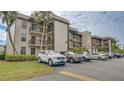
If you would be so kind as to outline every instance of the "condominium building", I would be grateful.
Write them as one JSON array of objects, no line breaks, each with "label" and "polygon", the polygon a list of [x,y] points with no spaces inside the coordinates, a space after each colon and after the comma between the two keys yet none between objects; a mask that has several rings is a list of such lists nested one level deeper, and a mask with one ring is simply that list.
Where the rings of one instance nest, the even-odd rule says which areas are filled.
[{"label": "condominium building", "polygon": [[113,39],[109,37],[102,37],[94,35],[93,34],[91,41],[92,39],[92,52],[97,52],[99,47],[103,48],[104,47],[108,48],[109,51],[109,40]]},{"label": "condominium building", "polygon": [[[64,51],[68,51],[68,32],[69,24],[70,24],[68,20],[54,14],[53,15],[53,19],[54,19],[53,23],[51,23],[48,27],[48,33],[44,35],[44,37],[45,39],[47,35],[47,42],[41,39],[41,37],[43,30],[42,25],[42,23],[40,28],[37,28],[36,24],[32,21],[30,16],[27,16],[22,14],[18,14],[17,18],[14,24],[12,25],[11,30],[12,39],[14,43],[18,54],[30,54],[35,55],[37,56],[40,51],[41,47],[41,41],[42,41],[42,48],[45,49],[51,50]],[[7,32],[6,39],[7,42],[6,47],[6,53],[9,54],[15,54],[8,37],[8,33]]]},{"label": "condominium building", "polygon": [[[47,28],[47,33],[44,34],[43,40],[40,39],[43,33],[43,26],[41,22],[40,27],[36,27],[38,26],[32,21],[30,16],[27,16],[22,14],[18,14],[17,17],[17,18],[13,25],[12,25],[10,30],[11,30],[12,41],[13,41],[18,54],[25,54],[38,55],[42,46],[42,49],[52,50],[61,51],[68,51],[72,48],[85,48],[90,52],[96,52],[98,47],[100,46],[101,47],[104,45],[108,46],[108,38],[102,38],[97,36],[93,36],[92,37],[91,32],[87,31],[81,32],[77,29],[73,27],[69,26],[70,24],[69,20],[66,19],[61,17],[54,14],[52,14],[54,22],[53,20],[52,24],[51,22]],[[15,54],[14,50],[13,49],[8,36],[8,31],[6,34],[6,53],[9,54]],[[40,42],[42,41],[42,43]]]}]

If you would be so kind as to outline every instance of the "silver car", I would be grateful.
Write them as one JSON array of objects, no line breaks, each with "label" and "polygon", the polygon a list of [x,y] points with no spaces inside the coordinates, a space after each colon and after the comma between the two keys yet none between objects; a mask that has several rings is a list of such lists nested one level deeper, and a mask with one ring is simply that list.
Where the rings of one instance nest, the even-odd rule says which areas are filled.
[{"label": "silver car", "polygon": [[90,60],[89,53],[85,52],[81,53],[78,54],[81,56],[82,56],[82,61],[85,62],[89,62]]},{"label": "silver car", "polygon": [[106,54],[100,53],[92,53],[94,54],[90,54],[90,57],[91,59],[102,60],[108,59],[108,56]]},{"label": "silver car", "polygon": [[64,52],[62,53],[61,51],[61,54],[65,55],[66,57],[67,62],[71,62],[72,63],[77,62],[81,62],[82,60],[82,56],[79,54],[77,54],[73,52]]}]

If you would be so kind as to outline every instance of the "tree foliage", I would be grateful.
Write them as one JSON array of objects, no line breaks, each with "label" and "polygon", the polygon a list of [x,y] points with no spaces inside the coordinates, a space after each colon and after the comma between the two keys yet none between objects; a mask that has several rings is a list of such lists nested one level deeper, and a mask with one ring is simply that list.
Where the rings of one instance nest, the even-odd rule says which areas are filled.
[{"label": "tree foliage", "polygon": [[17,16],[17,12],[15,11],[1,11],[0,14],[1,19],[3,24],[6,24],[7,28],[6,27],[6,32],[8,32],[9,39],[12,46],[15,54],[17,54],[17,53],[14,43],[12,39],[11,32],[10,33],[11,30],[10,29],[12,25],[13,25],[16,20]]},{"label": "tree foliage", "polygon": [[[53,17],[52,12],[48,11],[36,11],[31,14],[33,15],[31,15],[34,21],[37,25],[39,27],[43,27],[43,31],[41,37],[41,50],[43,45],[44,35],[46,37],[45,40],[46,43],[47,41],[47,35],[48,29],[48,25],[53,22]],[[46,33],[46,34],[45,35],[45,33]],[[46,49],[47,49],[47,48],[46,47]]]}]

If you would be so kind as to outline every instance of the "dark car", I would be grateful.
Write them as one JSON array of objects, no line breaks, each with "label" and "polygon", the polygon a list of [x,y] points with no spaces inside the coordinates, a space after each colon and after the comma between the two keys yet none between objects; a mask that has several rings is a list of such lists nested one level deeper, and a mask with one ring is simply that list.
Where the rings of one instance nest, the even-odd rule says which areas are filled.
[{"label": "dark car", "polygon": [[122,56],[122,55],[118,53],[114,53],[114,58],[121,58]]}]

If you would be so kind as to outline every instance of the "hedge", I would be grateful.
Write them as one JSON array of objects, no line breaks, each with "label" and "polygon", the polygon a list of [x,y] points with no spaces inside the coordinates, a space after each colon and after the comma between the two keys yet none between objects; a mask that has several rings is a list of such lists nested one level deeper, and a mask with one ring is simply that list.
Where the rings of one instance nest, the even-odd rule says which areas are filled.
[{"label": "hedge", "polygon": [[2,53],[0,55],[0,60],[5,60],[5,55],[6,54]]},{"label": "hedge", "polygon": [[5,58],[6,61],[30,61],[37,60],[37,57],[33,55],[6,55]]}]

